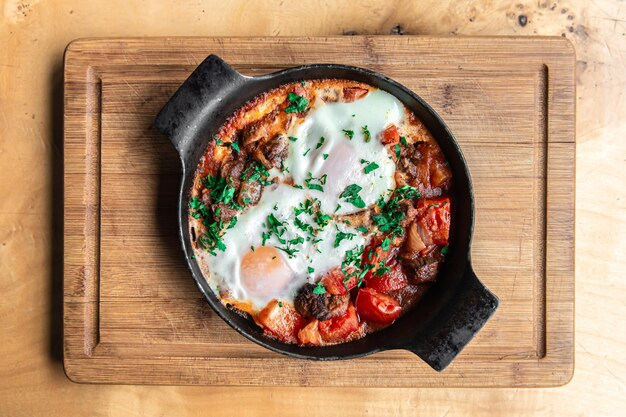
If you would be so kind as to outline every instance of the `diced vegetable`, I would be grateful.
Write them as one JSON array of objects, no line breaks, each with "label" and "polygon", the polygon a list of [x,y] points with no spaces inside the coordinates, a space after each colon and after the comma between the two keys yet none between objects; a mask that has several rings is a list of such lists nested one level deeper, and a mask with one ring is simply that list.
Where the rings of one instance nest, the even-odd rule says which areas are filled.
[{"label": "diced vegetable", "polygon": [[381,142],[386,145],[391,144],[396,144],[399,142],[400,136],[398,130],[396,126],[392,124],[387,127],[381,134]]},{"label": "diced vegetable", "polygon": [[380,293],[370,288],[360,288],[356,300],[356,306],[359,316],[366,321],[382,324],[391,324],[400,314],[402,309],[398,302],[393,298],[385,294]]},{"label": "diced vegetable", "polygon": [[[447,196],[443,198],[439,198],[423,199],[418,202],[418,221],[433,243],[439,245],[447,245],[449,241],[450,217],[450,200]],[[423,243],[428,244],[425,239]]]},{"label": "diced vegetable", "polygon": [[407,278],[402,268],[401,264],[394,259],[392,259],[386,262],[389,270],[381,275],[376,271],[372,273],[366,278],[365,283],[366,287],[373,289],[379,292],[386,293],[406,287],[408,283]]},{"label": "diced vegetable", "polygon": [[274,299],[267,304],[257,315],[257,321],[266,331],[280,340],[287,343],[296,343],[298,332],[305,326],[306,322],[296,310],[288,304],[279,302],[278,300]]},{"label": "diced vegetable", "polygon": [[321,343],[321,336],[319,332],[319,322],[316,318],[310,322],[298,332],[297,337],[299,345],[308,346],[319,346]]},{"label": "diced vegetable", "polygon": [[348,291],[355,287],[357,283],[357,277],[353,275],[346,279],[346,277],[341,271],[341,269],[337,268],[330,271],[323,276],[320,281],[329,293],[333,295],[342,296],[346,295]]},{"label": "diced vegetable", "polygon": [[344,316],[338,317],[319,322],[319,332],[325,342],[340,342],[344,341],[353,333],[359,329],[359,322],[356,310],[352,303],[350,303]]}]

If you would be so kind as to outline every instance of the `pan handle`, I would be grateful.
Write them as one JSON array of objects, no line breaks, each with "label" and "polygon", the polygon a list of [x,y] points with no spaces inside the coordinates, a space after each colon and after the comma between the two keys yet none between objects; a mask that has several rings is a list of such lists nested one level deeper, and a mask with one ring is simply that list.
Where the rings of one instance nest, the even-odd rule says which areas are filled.
[{"label": "pan handle", "polygon": [[496,310],[499,304],[499,299],[479,281],[468,262],[467,268],[456,292],[448,304],[426,329],[402,347],[411,351],[417,355],[435,370],[440,371],[444,370],[486,323]]},{"label": "pan handle", "polygon": [[199,134],[207,132],[207,121],[211,119],[224,109],[232,92],[236,90],[245,82],[246,78],[235,70],[216,55],[210,55],[198,66],[160,111],[154,123],[154,127],[169,137],[174,146],[180,154],[183,161],[187,161],[187,156],[193,149]]}]

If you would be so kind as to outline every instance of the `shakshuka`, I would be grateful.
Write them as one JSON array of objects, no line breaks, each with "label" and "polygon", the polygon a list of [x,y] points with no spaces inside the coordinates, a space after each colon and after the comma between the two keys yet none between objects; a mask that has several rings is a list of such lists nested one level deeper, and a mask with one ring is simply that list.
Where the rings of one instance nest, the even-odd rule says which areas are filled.
[{"label": "shakshuka", "polygon": [[423,123],[393,95],[369,85],[348,80],[322,79],[287,84],[258,96],[236,111],[220,129],[208,146],[198,166],[189,202],[190,229],[195,256],[211,288],[224,304],[255,321],[268,336],[303,346],[323,346],[355,340],[389,325],[416,304],[436,278],[448,250],[451,210],[452,175],[441,150]]}]

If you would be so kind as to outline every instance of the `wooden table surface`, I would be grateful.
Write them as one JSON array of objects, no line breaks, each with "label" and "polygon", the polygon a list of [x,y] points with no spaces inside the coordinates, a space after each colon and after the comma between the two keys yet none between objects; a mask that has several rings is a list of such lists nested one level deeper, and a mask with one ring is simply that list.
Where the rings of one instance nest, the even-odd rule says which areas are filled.
[{"label": "wooden table surface", "polygon": [[[281,415],[315,416],[337,413],[343,415],[434,415],[439,416],[512,415],[623,415],[626,408],[626,300],[626,244],[623,240],[626,230],[626,3],[603,0],[581,1],[532,0],[506,4],[488,0],[459,2],[449,7],[438,1],[364,1],[338,2],[310,0],[306,2],[272,1],[147,1],[134,3],[116,0],[95,2],[71,1],[5,0],[0,3],[0,319],[0,416],[144,415]],[[62,60],[64,46],[74,38],[95,36],[260,35],[329,35],[355,32],[361,34],[495,35],[563,35],[572,41],[577,49],[576,320],[576,369],[572,381],[562,388],[540,389],[368,389],[188,387],[78,385],[66,380],[61,361],[61,212]]]}]

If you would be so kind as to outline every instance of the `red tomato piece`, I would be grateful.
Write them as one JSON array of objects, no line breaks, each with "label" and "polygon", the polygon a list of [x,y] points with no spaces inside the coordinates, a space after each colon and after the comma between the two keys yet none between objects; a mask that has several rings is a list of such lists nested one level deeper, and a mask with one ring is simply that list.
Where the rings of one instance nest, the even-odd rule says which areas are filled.
[{"label": "red tomato piece", "polygon": [[319,332],[323,340],[329,342],[343,342],[353,333],[359,329],[359,322],[356,310],[353,304],[350,302],[345,315],[340,317],[331,318],[331,319],[319,322]]},{"label": "red tomato piece", "polygon": [[346,102],[352,102],[356,100],[365,96],[369,91],[369,90],[359,87],[345,87],[343,90],[343,101]]},{"label": "red tomato piece", "polygon": [[374,274],[377,269],[381,267],[381,262],[384,262],[385,265],[390,266],[395,262],[395,256],[399,249],[397,246],[393,246],[393,239],[390,239],[389,247],[387,249],[383,249],[383,243],[385,239],[378,237],[373,237],[370,243],[364,250],[362,263],[373,265],[364,276],[364,280],[367,281]]},{"label": "red tomato piece", "polygon": [[310,322],[298,332],[297,337],[299,345],[304,346],[317,346],[321,345],[321,336],[319,332],[319,322],[316,318]]},{"label": "red tomato piece", "polygon": [[381,142],[386,145],[391,144],[395,144],[399,142],[400,136],[400,135],[396,126],[392,124],[386,128],[385,129],[381,134]]},{"label": "red tomato piece", "polygon": [[422,227],[430,236],[433,243],[439,245],[447,245],[449,241],[450,217],[450,200],[447,196],[441,198],[423,199],[418,202],[418,221]]},{"label": "red tomato piece", "polygon": [[356,300],[356,306],[359,316],[364,320],[382,324],[391,324],[400,314],[402,309],[398,302],[393,298],[385,294],[380,293],[370,288],[361,288],[358,292]]},{"label": "red tomato piece", "polygon": [[257,315],[257,322],[270,334],[287,343],[296,343],[298,332],[305,326],[306,322],[302,316],[290,305],[274,299],[267,304]]},{"label": "red tomato piece", "polygon": [[408,283],[407,278],[402,268],[401,264],[394,259],[390,259],[386,264],[389,268],[389,272],[387,272],[382,275],[378,275],[375,270],[366,276],[365,281],[366,286],[379,292],[386,293],[406,287]]},{"label": "red tomato piece", "polygon": [[343,273],[340,268],[335,268],[324,275],[321,279],[321,281],[328,293],[333,295],[342,296],[347,294],[351,289],[355,287],[357,283],[357,279],[356,275],[352,275],[350,278],[346,279],[346,277]]}]

